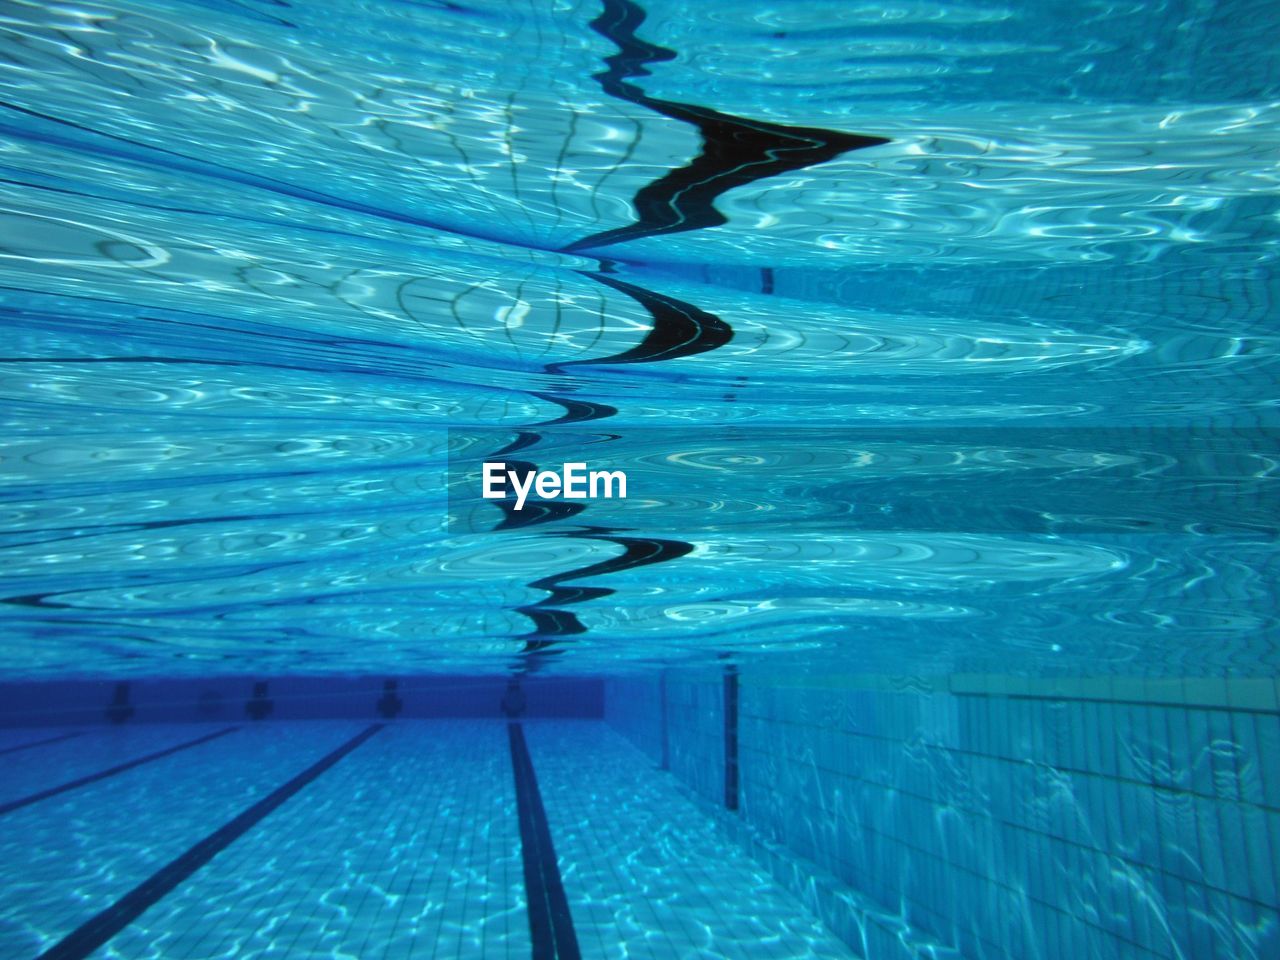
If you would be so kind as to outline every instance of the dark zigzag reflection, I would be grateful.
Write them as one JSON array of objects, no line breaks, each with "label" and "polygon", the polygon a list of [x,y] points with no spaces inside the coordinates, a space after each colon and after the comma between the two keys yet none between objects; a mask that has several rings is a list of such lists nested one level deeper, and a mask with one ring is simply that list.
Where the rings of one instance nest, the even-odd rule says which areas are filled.
[{"label": "dark zigzag reflection", "polygon": [[[701,153],[682,168],[675,169],[638,191],[633,202],[639,221],[629,226],[601,232],[567,245],[563,251],[573,253],[627,240],[712,227],[727,222],[713,203],[723,192],[755,181],[820,163],[848,151],[890,142],[885,138],[806,127],[794,127],[736,117],[705,107],[650,97],[627,79],[649,75],[646,64],[674,59],[676,52],[639,39],[634,35],[647,16],[643,8],[630,0],[603,0],[603,12],[589,25],[616,45],[619,52],[605,59],[606,69],[594,76],[606,94],[696,126],[702,137]],[[555,653],[558,639],[587,633],[587,626],[563,607],[612,595],[612,588],[565,586],[565,582],[677,559],[690,553],[693,545],[680,541],[615,536],[621,531],[600,526],[554,535],[608,541],[624,548],[621,556],[533,581],[529,586],[549,592],[544,600],[515,609],[533,622],[533,632],[526,636],[519,675],[536,670],[542,657]],[[549,374],[560,374],[570,367],[647,363],[693,355],[722,347],[733,339],[733,329],[719,317],[687,303],[617,278],[616,261],[600,257],[598,270],[581,274],[639,302],[653,318],[653,328],[637,346],[604,358],[566,361],[545,366]],[[586,510],[585,504],[528,503],[518,512],[510,498],[499,503],[504,515],[494,531],[518,529],[569,519]],[[536,392],[537,397],[565,407],[564,416],[534,426],[581,423],[613,416],[618,411],[610,406]],[[528,450],[541,441],[543,434],[527,429],[494,456]],[[507,465],[525,477],[538,467],[524,460]]]},{"label": "dark zigzag reflection", "polygon": [[[610,528],[590,527],[583,530],[556,535],[608,541],[624,548],[621,557],[539,579],[528,586],[549,591],[550,596],[534,604],[514,608],[532,621],[533,631],[525,636],[516,677],[536,671],[546,657],[564,652],[558,645],[564,639],[586,633],[588,629],[574,613],[560,608],[614,594],[612,588],[564,587],[562,582],[672,560],[690,553],[692,545],[682,541],[617,537]],[[544,370],[551,374],[562,374],[566,367],[646,363],[683,357],[716,349],[731,341],[734,331],[723,319],[686,302],[615,278],[611,261],[602,261],[600,272],[581,274],[636,300],[650,315],[654,324],[642,341],[634,347],[606,357],[547,364]],[[519,431],[515,439],[491,455],[496,458],[532,449],[545,437],[536,429],[608,419],[618,412],[612,405],[532,391],[530,395],[563,407],[565,414]],[[570,519],[585,510],[587,505],[578,503],[527,501],[521,511],[515,511],[514,499],[510,498],[496,502],[504,518],[493,528],[496,533]],[[517,471],[522,480],[539,468],[529,460],[506,461],[508,470]]]},{"label": "dark zigzag reflection", "polygon": [[575,252],[636,239],[718,226],[728,221],[714,206],[714,200],[726,191],[763,179],[821,163],[848,151],[890,143],[887,138],[808,127],[795,127],[725,114],[710,108],[650,97],[627,79],[649,75],[647,64],[675,59],[675,51],[639,39],[634,34],[647,17],[643,8],[630,0],[603,0],[603,13],[591,23],[591,28],[617,45],[619,51],[605,60],[608,69],[594,76],[606,94],[695,126],[702,137],[702,152],[684,167],[671,171],[638,191],[633,201],[639,221],[631,225],[597,233],[565,246],[564,252]]},{"label": "dark zigzag reflection", "polygon": [[716,349],[730,342],[733,336],[733,329],[719,317],[693,305],[601,273],[595,274],[583,273],[598,282],[633,298],[643,306],[653,319],[653,327],[640,344],[621,353],[601,358],[565,361],[548,365],[546,369],[551,373],[559,373],[570,366],[642,363],[688,356]]}]

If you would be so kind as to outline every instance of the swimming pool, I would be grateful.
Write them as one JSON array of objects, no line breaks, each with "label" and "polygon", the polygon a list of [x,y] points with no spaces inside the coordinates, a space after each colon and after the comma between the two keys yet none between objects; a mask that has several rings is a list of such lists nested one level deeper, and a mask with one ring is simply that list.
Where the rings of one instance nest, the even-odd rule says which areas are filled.
[{"label": "swimming pool", "polygon": [[1276,620],[1276,358],[1277,8],[1247,0],[1136,2],[453,0],[14,0],[0,10],[0,309],[4,322],[0,654],[0,957],[1271,957],[1280,945],[1280,701]]}]

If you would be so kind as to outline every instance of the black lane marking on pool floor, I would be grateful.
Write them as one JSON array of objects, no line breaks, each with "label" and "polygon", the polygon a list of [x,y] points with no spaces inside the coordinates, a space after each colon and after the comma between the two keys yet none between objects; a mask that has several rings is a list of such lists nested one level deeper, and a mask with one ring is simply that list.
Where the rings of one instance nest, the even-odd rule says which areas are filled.
[{"label": "black lane marking on pool floor", "polygon": [[80,732],[73,732],[13,746],[4,749],[0,749],[0,755],[4,755],[55,743],[60,742],[84,735]]},{"label": "black lane marking on pool floor", "polygon": [[521,725],[509,722],[508,731],[517,797],[522,856],[533,960],[580,960],[581,955],[536,777]]},{"label": "black lane marking on pool floor", "polygon": [[39,956],[36,960],[84,960],[226,848],[280,806],[381,730],[386,725],[377,723],[368,727],[187,850],[128,893]]},{"label": "black lane marking on pool floor", "polygon": [[0,806],[0,816],[68,791],[103,780],[145,764],[203,744],[227,735],[239,728],[232,726],[206,735],[126,762],[115,766],[39,792]]}]

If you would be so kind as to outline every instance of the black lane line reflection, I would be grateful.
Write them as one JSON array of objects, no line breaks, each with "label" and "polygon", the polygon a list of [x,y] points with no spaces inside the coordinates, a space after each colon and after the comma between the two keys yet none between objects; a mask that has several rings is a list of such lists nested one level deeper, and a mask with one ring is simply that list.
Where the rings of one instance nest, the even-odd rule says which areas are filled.
[{"label": "black lane line reflection", "polygon": [[385,724],[377,723],[370,726],[190,848],[113,904],[82,925],[58,943],[40,955],[36,960],[84,960],[135,920],[149,908],[188,879],[223,850],[289,799],[381,730]]},{"label": "black lane line reflection", "polygon": [[[569,610],[535,609],[533,604],[513,608],[531,621],[532,632],[512,637],[523,642],[517,666],[513,668],[512,680],[518,689],[520,678],[538,671],[547,658],[563,653],[557,646],[559,639],[585,633],[588,629]],[[586,509],[585,504],[560,501],[527,501],[521,510],[515,510],[515,496],[508,491],[508,496],[494,503],[502,512],[502,520],[492,528],[495,533],[508,532],[574,517]],[[541,433],[526,430],[520,432],[516,439],[491,456],[499,457],[537,445],[544,438]],[[538,469],[537,464],[524,460],[504,460],[507,470],[517,473],[523,483]],[[549,397],[554,400],[573,412],[566,402]]]},{"label": "black lane line reflection", "polygon": [[[729,343],[733,336],[733,329],[723,319],[691,304],[603,274],[580,271],[583,275],[633,298],[643,306],[653,319],[653,327],[639,344],[620,353],[599,358],[564,361],[547,365],[547,372],[558,374],[570,367],[581,366],[643,363],[674,359],[714,350]],[[610,411],[606,416],[616,412],[615,408],[604,408]]]},{"label": "black lane line reflection", "polygon": [[566,581],[623,571],[652,564],[671,561],[692,552],[692,545],[683,541],[617,536],[606,528],[589,528],[559,536],[609,542],[624,547],[624,553],[618,556],[533,581],[530,586],[547,591],[549,596],[533,604],[517,607],[516,611],[533,620],[534,630],[527,638],[524,650],[524,672],[532,672],[546,656],[561,652],[553,648],[561,638],[587,633],[588,629],[575,614],[564,607],[609,596],[617,591],[603,587],[563,585]]},{"label": "black lane line reflection", "polygon": [[35,748],[60,742],[84,735],[80,732],[72,732],[21,744],[0,750],[0,756]]},{"label": "black lane line reflection", "polygon": [[[555,532],[552,536],[608,542],[624,548],[621,555],[533,580],[528,586],[547,592],[548,596],[534,603],[513,608],[531,621],[532,631],[520,637],[524,642],[517,676],[534,672],[547,657],[563,652],[556,647],[563,639],[588,633],[588,628],[573,612],[563,608],[609,596],[617,591],[606,587],[572,585],[567,582],[674,560],[691,553],[693,544],[683,541],[644,537],[627,537],[611,527],[587,526],[571,532]],[[494,503],[503,513],[502,520],[493,528],[494,532],[507,532],[573,518],[587,509],[586,504],[557,501],[526,501],[522,509],[516,511],[514,494]],[[543,439],[543,434],[523,430],[518,437],[494,456],[530,449]],[[506,469],[516,473],[524,483],[538,469],[535,463],[525,460],[505,460]]]},{"label": "black lane line reflection", "polygon": [[8,803],[0,805],[0,815],[4,815],[24,807],[74,789],[120,774],[137,767],[220,738],[233,732],[239,728],[233,726],[209,734],[165,749],[65,783]]},{"label": "black lane line reflection", "polygon": [[808,127],[791,126],[733,116],[705,107],[650,97],[627,79],[649,75],[647,64],[675,59],[675,51],[639,39],[634,35],[647,16],[643,8],[630,0],[603,0],[603,13],[590,23],[593,30],[618,46],[618,52],[605,59],[607,69],[594,75],[605,93],[697,127],[702,139],[701,153],[686,165],[641,188],[633,200],[639,221],[631,225],[594,234],[563,247],[565,252],[574,252],[635,239],[720,225],[728,221],[712,204],[723,192],[749,183],[830,160],[844,152],[889,143],[887,138]]},{"label": "black lane line reflection", "polygon": [[522,857],[533,960],[580,960],[581,955],[540,792],[521,724],[512,721],[508,726],[509,742],[516,789]]},{"label": "black lane line reflection", "polygon": [[536,588],[549,591],[550,595],[533,607],[560,606],[611,595],[616,591],[608,588],[563,586],[564,582],[632,569],[652,564],[668,562],[692,552],[692,544],[683,541],[610,535],[612,531],[592,528],[584,531],[569,533],[564,536],[576,539],[589,539],[613,543],[624,548],[623,554],[579,568],[542,578],[531,583]]},{"label": "black lane line reflection", "polygon": [[[617,408],[610,405],[559,397],[550,394],[534,392],[533,396],[564,407],[567,412],[558,418],[537,423],[532,426],[548,426],[581,423],[607,418],[617,414]],[[520,434],[521,438],[532,437],[534,442],[541,437],[536,434]],[[566,361],[567,364],[582,361]],[[514,446],[507,449],[520,449]]]}]

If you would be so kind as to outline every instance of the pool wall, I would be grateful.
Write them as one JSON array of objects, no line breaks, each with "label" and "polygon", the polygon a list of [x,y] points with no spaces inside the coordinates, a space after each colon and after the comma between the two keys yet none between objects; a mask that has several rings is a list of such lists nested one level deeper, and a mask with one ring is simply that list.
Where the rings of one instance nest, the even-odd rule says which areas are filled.
[{"label": "pool wall", "polygon": [[[1274,908],[1280,859],[1280,725],[1276,685],[1271,679],[1025,679],[1005,676],[789,678],[745,672],[738,682],[739,810],[722,818],[780,880],[802,895],[835,933],[865,956],[897,958],[956,952],[966,957],[1266,957],[1280,955],[1280,921]],[[665,731],[670,771],[708,803],[724,806],[725,737],[723,677],[714,673],[669,674],[662,678],[607,679],[605,719],[658,763]]]},{"label": "pool wall", "polygon": [[[294,720],[375,718],[385,682],[381,677],[294,677],[216,677],[202,680],[146,678],[128,681],[127,706],[132,708],[124,720],[132,723],[234,721],[245,719],[247,703],[254,698],[254,683],[267,682],[266,699],[271,701],[270,718]],[[0,683],[0,728],[105,723],[119,683],[115,681],[82,680],[32,683]],[[440,676],[399,678],[395,692],[402,705],[398,716],[406,718],[460,718],[501,716],[500,708],[509,679],[501,676]],[[598,719],[603,716],[603,683],[598,677],[534,678],[522,680],[526,717]]]}]

